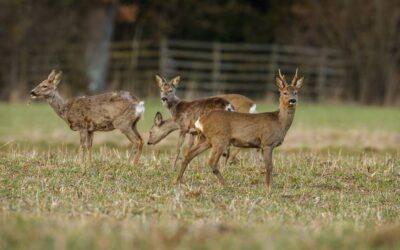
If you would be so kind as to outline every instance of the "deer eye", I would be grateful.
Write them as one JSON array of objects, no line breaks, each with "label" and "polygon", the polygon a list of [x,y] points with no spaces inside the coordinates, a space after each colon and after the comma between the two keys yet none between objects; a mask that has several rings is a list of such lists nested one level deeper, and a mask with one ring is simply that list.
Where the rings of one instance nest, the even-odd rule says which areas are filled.
[{"label": "deer eye", "polygon": [[288,92],[285,92],[282,94],[287,95],[288,95]]},{"label": "deer eye", "polygon": [[44,88],[45,88],[49,87],[46,85],[41,86]]}]

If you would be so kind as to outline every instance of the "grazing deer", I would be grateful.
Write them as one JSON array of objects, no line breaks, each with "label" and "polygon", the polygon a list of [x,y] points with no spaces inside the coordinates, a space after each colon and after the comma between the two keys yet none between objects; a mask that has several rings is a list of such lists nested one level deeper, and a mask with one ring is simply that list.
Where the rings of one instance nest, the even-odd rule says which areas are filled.
[{"label": "grazing deer", "polygon": [[[170,111],[173,121],[178,125],[180,132],[177,147],[177,152],[174,163],[174,167],[175,167],[180,154],[181,149],[187,133],[196,132],[194,124],[197,119],[202,115],[206,115],[213,110],[220,110],[233,111],[234,107],[225,99],[218,97],[199,99],[192,101],[184,101],[179,99],[176,95],[176,89],[180,82],[180,76],[178,76],[169,81],[167,81],[156,74],[155,78],[160,90],[160,97],[163,104]],[[188,143],[193,145],[193,142]]]},{"label": "grazing deer", "polygon": [[82,160],[85,160],[86,150],[89,154],[89,164],[91,161],[91,150],[94,131],[110,131],[116,129],[120,130],[133,144],[132,150],[129,159],[131,161],[134,150],[136,150],[134,161],[135,165],[137,163],[141,154],[143,143],[141,136],[137,130],[136,125],[144,111],[144,103],[136,97],[128,92],[124,91],[111,92],[98,95],[85,97],[76,97],[65,100],[59,93],[57,88],[62,78],[62,72],[53,70],[49,75],[47,79],[43,81],[30,92],[31,98],[44,98],[58,115],[68,124],[71,129],[80,133],[80,145],[82,152]]},{"label": "grazing deer", "polygon": [[224,180],[218,168],[218,160],[226,148],[231,144],[236,147],[251,148],[261,148],[266,168],[266,185],[268,189],[271,184],[271,178],[273,165],[272,160],[272,153],[274,148],[281,145],[287,132],[291,125],[294,117],[297,100],[297,91],[301,88],[304,78],[298,78],[297,69],[295,75],[290,85],[286,81],[279,69],[279,76],[276,77],[276,85],[278,86],[280,94],[279,104],[279,110],[274,112],[251,114],[234,112],[214,111],[196,121],[195,125],[205,138],[201,143],[195,145],[186,155],[181,167],[177,182],[182,182],[183,175],[187,166],[192,159],[207,149],[212,148],[211,156],[208,163],[212,170],[213,174],[217,176],[221,184],[224,184]]},{"label": "grazing deer", "polygon": [[[179,126],[172,118],[164,120],[161,113],[157,112],[154,119],[154,123],[149,133],[148,145],[155,145],[167,136],[172,132],[178,130]],[[254,101],[242,95],[236,94],[227,94],[225,95],[221,95],[215,96],[228,100],[234,107],[236,112],[251,113],[256,113],[256,105]],[[231,159],[235,158],[235,157],[239,151],[239,148],[231,153]],[[229,160],[229,152],[226,156],[225,165]],[[193,143],[193,138],[190,138],[189,142]],[[192,146],[191,144],[188,146],[189,150]],[[195,135],[189,134],[190,137]]]}]

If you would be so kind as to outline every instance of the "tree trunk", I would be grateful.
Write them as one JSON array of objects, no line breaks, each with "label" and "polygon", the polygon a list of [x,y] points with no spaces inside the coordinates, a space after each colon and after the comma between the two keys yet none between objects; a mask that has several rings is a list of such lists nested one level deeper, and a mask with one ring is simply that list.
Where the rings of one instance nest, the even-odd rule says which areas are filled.
[{"label": "tree trunk", "polygon": [[117,9],[117,4],[103,4],[95,7],[90,13],[88,18],[89,26],[89,38],[86,57],[87,65],[87,73],[89,80],[89,92],[95,93],[105,89],[107,73],[109,64],[110,53],[110,49],[114,25]]}]

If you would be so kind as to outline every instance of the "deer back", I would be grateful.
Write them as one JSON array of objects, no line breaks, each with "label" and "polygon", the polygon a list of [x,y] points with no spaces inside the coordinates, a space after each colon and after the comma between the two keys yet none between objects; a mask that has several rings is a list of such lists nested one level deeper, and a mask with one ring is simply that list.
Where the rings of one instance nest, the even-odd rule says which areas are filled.
[{"label": "deer back", "polygon": [[256,105],[254,101],[247,97],[239,94],[225,94],[223,95],[219,95],[215,97],[218,97],[223,98],[230,102],[234,107],[236,112],[250,113],[254,113],[255,111]]},{"label": "deer back", "polygon": [[187,102],[189,101],[182,101],[177,104],[175,108],[174,112],[171,112],[174,121],[179,124],[180,128],[185,130],[189,130],[190,128],[194,128],[194,124],[200,117],[208,114],[214,110],[227,110],[231,111],[235,108],[228,101],[222,98],[216,97],[201,99],[193,101]]},{"label": "deer back", "polygon": [[143,111],[137,108],[140,104],[138,98],[126,91],[121,91],[117,92],[112,92],[99,95],[84,97],[77,97],[70,99],[65,107],[66,111],[66,119],[72,130],[86,129],[90,131],[107,131],[115,129],[115,125],[117,122],[130,121],[136,117],[140,116]]}]

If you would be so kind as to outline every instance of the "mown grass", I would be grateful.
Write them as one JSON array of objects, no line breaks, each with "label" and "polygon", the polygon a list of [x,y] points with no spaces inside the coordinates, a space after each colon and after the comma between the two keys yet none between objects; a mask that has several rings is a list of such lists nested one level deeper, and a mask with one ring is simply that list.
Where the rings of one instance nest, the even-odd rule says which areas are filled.
[{"label": "mown grass", "polygon": [[[139,166],[134,167],[127,162],[127,143],[112,139],[119,133],[106,133],[103,141],[97,141],[94,154],[94,164],[85,170],[77,158],[78,139],[49,108],[43,105],[13,105],[1,104],[0,112],[0,249],[249,249],[395,249],[400,247],[400,171],[399,132],[399,111],[391,108],[371,108],[352,106],[337,106],[305,105],[299,107],[294,127],[288,132],[293,134],[274,155],[273,189],[270,193],[265,190],[263,165],[256,150],[244,150],[235,164],[221,169],[228,185],[221,187],[206,164],[208,153],[195,159],[185,173],[185,184],[177,186],[173,182],[177,174],[171,163],[174,150],[169,147],[175,142],[154,147],[146,147]],[[143,132],[147,131],[156,110],[163,110],[155,100],[149,100],[145,116],[139,128]],[[340,141],[351,140],[360,136],[370,137],[371,146],[380,143],[387,146],[372,148],[366,143],[358,147],[342,147],[335,144]],[[330,140],[328,146],[298,144],[298,140],[309,142],[314,135],[315,141],[325,145],[322,140]],[[272,107],[260,105],[259,111]],[[348,129],[354,132],[354,137],[349,137]],[[36,131],[37,135],[31,135],[28,131]],[[65,131],[60,136],[57,131]]]}]

